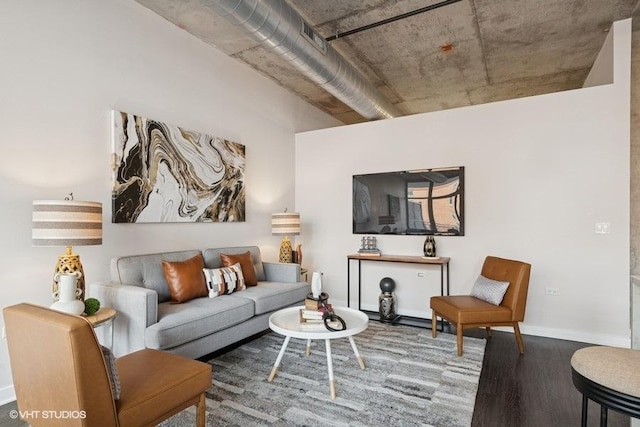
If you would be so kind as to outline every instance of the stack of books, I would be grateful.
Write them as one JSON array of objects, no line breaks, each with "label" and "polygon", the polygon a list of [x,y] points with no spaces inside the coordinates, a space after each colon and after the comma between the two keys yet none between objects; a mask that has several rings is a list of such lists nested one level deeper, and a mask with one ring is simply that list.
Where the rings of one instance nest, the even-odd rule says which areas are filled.
[{"label": "stack of books", "polygon": [[[323,320],[323,316],[325,311],[325,307],[321,307],[317,309],[312,309],[304,308],[300,309],[300,314],[299,318],[300,322],[300,326],[302,330],[317,331],[327,330],[325,324]],[[341,326],[340,322],[332,321],[327,324],[333,328],[338,328]]]}]

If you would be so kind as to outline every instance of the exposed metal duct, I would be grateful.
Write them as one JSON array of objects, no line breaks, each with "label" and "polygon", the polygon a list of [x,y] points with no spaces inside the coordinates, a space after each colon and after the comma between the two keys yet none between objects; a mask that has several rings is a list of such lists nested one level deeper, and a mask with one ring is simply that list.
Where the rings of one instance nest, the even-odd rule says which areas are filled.
[{"label": "exposed metal duct", "polygon": [[298,69],[326,90],[367,119],[377,119],[397,117],[402,114],[357,70],[343,58],[303,20],[301,16],[283,0],[215,0],[210,3],[212,8],[231,22],[242,27],[258,41],[292,63]]}]

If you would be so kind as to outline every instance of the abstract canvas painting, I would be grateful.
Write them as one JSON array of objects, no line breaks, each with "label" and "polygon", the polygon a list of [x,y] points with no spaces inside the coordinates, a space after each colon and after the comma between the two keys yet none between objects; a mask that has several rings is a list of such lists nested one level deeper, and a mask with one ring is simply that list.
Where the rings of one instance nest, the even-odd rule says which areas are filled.
[{"label": "abstract canvas painting", "polygon": [[158,121],[119,111],[113,111],[113,160],[112,223],[197,222],[241,222],[245,220],[245,188],[244,181],[245,159],[245,146],[222,138],[184,129]]}]

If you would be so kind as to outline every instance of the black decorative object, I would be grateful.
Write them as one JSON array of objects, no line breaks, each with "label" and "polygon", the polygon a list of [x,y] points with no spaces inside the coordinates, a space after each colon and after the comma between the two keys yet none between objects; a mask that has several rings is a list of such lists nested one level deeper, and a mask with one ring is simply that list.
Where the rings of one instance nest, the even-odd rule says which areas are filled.
[{"label": "black decorative object", "polygon": [[380,282],[379,285],[382,292],[379,297],[379,308],[380,320],[384,322],[394,322],[397,318],[395,306],[395,297],[393,293],[396,285],[394,280],[388,277],[384,277]]},{"label": "black decorative object", "polygon": [[432,236],[427,236],[424,243],[423,247],[423,251],[424,257],[428,257],[431,258],[436,257],[436,247],[435,238]]},{"label": "black decorative object", "polygon": [[380,288],[383,293],[392,293],[395,289],[396,284],[394,280],[388,277],[382,278],[379,284]]}]

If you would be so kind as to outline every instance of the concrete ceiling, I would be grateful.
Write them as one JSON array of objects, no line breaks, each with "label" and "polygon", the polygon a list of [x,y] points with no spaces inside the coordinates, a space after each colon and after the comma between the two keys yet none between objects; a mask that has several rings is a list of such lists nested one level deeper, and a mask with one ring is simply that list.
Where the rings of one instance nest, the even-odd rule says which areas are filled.
[{"label": "concrete ceiling", "polygon": [[[614,21],[639,15],[640,0],[462,0],[436,9],[331,41],[331,46],[356,68],[405,115],[413,114],[573,89],[581,87]],[[366,121],[359,114],[304,76],[287,62],[217,14],[210,5],[217,0],[135,0],[139,3],[219,50],[244,63],[346,124]],[[316,31],[325,38],[440,2],[435,0],[289,0],[289,2]]]}]

